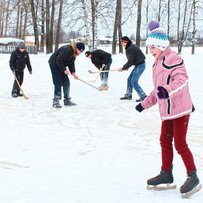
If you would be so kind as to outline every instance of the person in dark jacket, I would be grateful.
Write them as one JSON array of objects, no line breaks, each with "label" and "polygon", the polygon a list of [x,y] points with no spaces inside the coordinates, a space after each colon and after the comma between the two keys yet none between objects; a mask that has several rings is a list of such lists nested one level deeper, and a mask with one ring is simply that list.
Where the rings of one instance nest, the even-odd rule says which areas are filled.
[{"label": "person in dark jacket", "polygon": [[110,70],[110,65],[111,67],[112,61],[111,54],[104,51],[100,49],[98,49],[96,50],[91,52],[89,51],[85,52],[86,57],[91,59],[91,61],[95,66],[96,67],[101,71],[108,71],[106,72],[102,72],[100,73],[101,85],[99,88],[102,90],[108,90],[108,77],[109,73],[108,70]]},{"label": "person in dark jacket", "polygon": [[[24,72],[25,66],[27,66],[29,73],[32,74],[32,67],[31,67],[29,55],[27,51],[26,52],[26,47],[24,43],[22,42],[17,46],[16,50],[11,53],[10,60],[9,62],[10,68],[15,75],[20,85],[24,84],[23,83],[24,76]],[[24,95],[20,93],[20,89],[15,79],[14,81],[12,91],[11,93],[12,97],[16,97],[15,98],[19,96],[23,96]]]},{"label": "person in dark jacket", "polygon": [[122,68],[119,68],[119,71],[125,71],[129,69],[130,67],[134,65],[134,67],[129,76],[127,80],[127,88],[126,93],[123,98],[122,96],[120,99],[123,100],[131,100],[132,98],[132,94],[133,88],[137,93],[140,98],[135,102],[139,102],[143,100],[146,96],[145,92],[144,91],[138,83],[138,81],[140,77],[143,73],[145,69],[145,56],[141,50],[140,48],[133,44],[132,45],[132,41],[126,36],[123,36],[120,40],[122,45],[125,47],[126,51],[127,61],[125,65],[124,64]]},{"label": "person in dark jacket", "polygon": [[61,108],[60,102],[59,102],[62,97],[61,88],[62,87],[63,87],[64,101],[64,105],[67,106],[71,106],[76,105],[76,104],[72,102],[69,94],[70,92],[70,82],[68,76],[69,75],[73,75],[74,79],[78,79],[78,77],[75,72],[76,72],[75,67],[75,61],[76,57],[80,55],[84,50],[85,49],[85,45],[81,42],[77,42],[77,43],[74,42],[69,45],[66,45],[61,47],[51,55],[48,62],[51,70],[52,78],[54,86],[54,90],[53,107],[56,108]]}]

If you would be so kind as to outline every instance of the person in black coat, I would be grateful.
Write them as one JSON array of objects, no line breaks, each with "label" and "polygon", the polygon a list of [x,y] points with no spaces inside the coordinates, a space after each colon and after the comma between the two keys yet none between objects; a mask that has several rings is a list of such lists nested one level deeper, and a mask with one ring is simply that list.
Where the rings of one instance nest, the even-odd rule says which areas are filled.
[{"label": "person in black coat", "polygon": [[91,61],[95,66],[96,67],[101,71],[108,71],[106,72],[102,72],[100,73],[101,85],[99,88],[105,90],[109,89],[108,88],[108,77],[109,73],[108,70],[110,70],[110,65],[111,67],[112,61],[111,54],[104,51],[100,49],[98,49],[96,50],[91,52],[89,51],[85,52],[86,57],[91,59]]},{"label": "person in black coat", "polygon": [[123,36],[120,40],[122,45],[124,46],[126,50],[126,54],[127,60],[126,64],[124,64],[122,68],[119,68],[119,71],[125,71],[129,69],[130,67],[134,65],[134,67],[129,76],[127,80],[127,88],[126,93],[123,98],[122,96],[120,99],[123,100],[131,100],[132,98],[132,94],[133,88],[137,93],[140,98],[135,102],[139,102],[143,100],[146,96],[146,94],[138,83],[138,81],[140,77],[143,73],[145,69],[145,56],[141,50],[140,48],[133,44],[132,45],[132,41],[126,36]]},{"label": "person in black coat", "polygon": [[[25,44],[22,42],[17,46],[16,50],[11,53],[10,60],[9,62],[10,68],[15,75],[20,85],[24,84],[23,83],[24,76],[24,72],[25,66],[27,66],[29,73],[32,74],[32,67],[31,67],[29,55],[27,51],[26,50]],[[20,89],[15,79],[13,85],[13,86],[11,94],[13,97],[24,96],[20,93]]]},{"label": "person in black coat", "polygon": [[72,75],[75,79],[78,79],[78,77],[75,72],[76,72],[75,67],[75,61],[76,57],[84,51],[85,47],[84,43],[78,42],[76,43],[74,42],[69,45],[66,45],[61,47],[51,55],[48,62],[51,70],[52,78],[54,86],[54,90],[53,107],[56,108],[61,108],[60,102],[59,102],[62,96],[61,89],[61,87],[63,87],[64,101],[64,105],[67,106],[71,106],[76,105],[76,104],[72,102],[69,94],[70,92],[70,82],[68,76],[68,75]]}]

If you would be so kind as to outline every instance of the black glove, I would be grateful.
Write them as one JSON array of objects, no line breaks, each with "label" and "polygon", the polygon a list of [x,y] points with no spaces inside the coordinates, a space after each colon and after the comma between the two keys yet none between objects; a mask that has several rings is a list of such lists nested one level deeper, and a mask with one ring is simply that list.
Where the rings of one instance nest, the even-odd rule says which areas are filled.
[{"label": "black glove", "polygon": [[135,106],[135,108],[138,112],[142,112],[144,109],[142,105],[141,104],[140,102],[139,104]]},{"label": "black glove", "polygon": [[164,87],[160,86],[157,87],[158,93],[157,94],[159,99],[165,99],[169,98],[169,96],[168,92]]}]

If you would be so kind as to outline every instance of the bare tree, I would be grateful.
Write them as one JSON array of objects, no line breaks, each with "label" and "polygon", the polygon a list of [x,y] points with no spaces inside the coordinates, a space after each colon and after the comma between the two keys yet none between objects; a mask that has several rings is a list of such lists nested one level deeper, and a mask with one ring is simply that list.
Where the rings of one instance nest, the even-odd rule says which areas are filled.
[{"label": "bare tree", "polygon": [[170,13],[171,5],[171,0],[168,0],[167,3],[167,15],[168,13],[167,18],[167,33],[169,37],[170,29],[170,19],[171,11]]},{"label": "bare tree", "polygon": [[[121,21],[122,15],[121,17],[122,7],[122,3],[121,5],[122,1],[121,0],[117,0],[116,7],[115,17],[114,26],[113,37],[112,50],[112,54],[115,54],[116,53],[117,41],[117,36],[119,40],[122,37]],[[121,45],[120,40],[119,42],[119,53],[123,53],[123,47]]]},{"label": "bare tree", "polygon": [[[56,1],[54,0],[51,1],[51,5],[49,0],[46,0],[45,5],[45,14],[46,30],[45,28],[46,36],[46,53],[49,54],[47,53],[52,53],[53,51],[53,43],[54,43],[53,39],[54,27],[54,23],[55,11]],[[50,12],[50,8],[51,10],[51,15]]]},{"label": "bare tree", "polygon": [[34,0],[30,0],[31,11],[32,15],[33,27],[34,32],[35,44],[37,47],[38,49],[39,47],[39,38],[38,33],[37,18],[37,12],[35,10]]},{"label": "bare tree", "polygon": [[[147,0],[146,7],[146,26],[148,24],[149,20],[149,11],[150,5],[152,1],[153,0]],[[146,32],[146,38],[148,35],[148,31],[147,27],[145,28]],[[148,48],[146,45],[146,54],[148,54]]]},{"label": "bare tree", "polygon": [[139,48],[140,47],[140,43],[141,39],[140,35],[141,29],[140,31],[141,25],[141,18],[142,4],[142,0],[138,0],[137,13],[137,23],[136,38],[136,44]]},{"label": "bare tree", "polygon": [[161,19],[161,12],[162,4],[162,0],[158,0],[158,13],[157,20],[160,21]]},{"label": "bare tree", "polygon": [[51,16],[50,20],[51,18],[50,25],[49,40],[50,44],[49,45],[49,51],[52,52],[53,52],[53,48],[54,40],[53,42],[54,32],[54,24],[55,12],[56,0],[52,0],[51,14],[50,18]]},{"label": "bare tree", "polygon": [[20,24],[19,26],[20,20],[19,21],[20,11],[20,5],[18,2],[17,9],[17,17],[16,30],[15,36],[18,37],[19,37],[19,30]]},{"label": "bare tree", "polygon": [[41,5],[41,36],[40,47],[40,51],[43,52],[44,52],[44,48],[45,34],[45,10],[44,5],[45,7],[44,3],[45,4],[44,0],[42,0]]},{"label": "bare tree", "polygon": [[[177,40],[179,54],[185,42],[191,40],[192,44],[192,54],[194,51],[197,33],[200,33],[202,24],[201,17],[202,12],[199,8],[199,14],[196,9],[201,7],[202,2],[198,0],[144,0],[124,0],[105,0],[101,1],[97,0],[28,0],[0,0],[0,36],[11,36],[23,38],[29,34],[35,36],[35,44],[39,47],[39,41],[38,36],[40,33],[41,37],[40,50],[43,51],[44,43],[46,39],[46,53],[51,53],[55,44],[56,50],[63,38],[62,25],[63,23],[63,30],[67,33],[75,33],[75,37],[81,37],[82,35],[86,37],[90,50],[93,50],[97,48],[98,38],[99,32],[105,33],[109,36],[113,36],[112,53],[116,53],[116,48],[118,45],[118,40],[122,35],[123,27],[130,22],[135,22],[136,26],[136,44],[140,46],[141,35],[142,37],[145,31],[147,36],[146,23],[151,19],[157,19],[163,24],[167,25],[167,33]],[[119,41],[119,53],[124,50]],[[146,17],[142,18],[141,17],[144,10]],[[137,12],[133,12],[136,4]],[[125,34],[130,34],[128,30]],[[144,23],[145,27],[141,28]]]},{"label": "bare tree", "polygon": [[49,0],[46,0],[46,8],[45,6],[46,14],[46,18],[45,16],[46,22],[46,52],[47,54],[52,52],[51,51],[49,48],[50,46],[50,9]]},{"label": "bare tree", "polygon": [[[118,38],[119,40],[122,36],[122,0],[119,0],[118,11],[119,11],[118,14],[118,25],[117,23],[118,31]],[[118,41],[119,43],[119,53],[123,53],[123,46],[121,44],[120,40]]]},{"label": "bare tree", "polygon": [[7,9],[5,20],[5,27],[4,36],[7,36],[7,32],[9,17],[9,10],[10,4],[10,0],[8,0],[6,6],[6,11]]},{"label": "bare tree", "polygon": [[1,1],[0,10],[0,36],[4,35],[3,34],[3,28],[4,30],[3,22],[4,24],[4,19],[3,12],[4,14],[3,9],[2,3]]},{"label": "bare tree", "polygon": [[86,5],[85,0],[81,0],[83,12],[84,12],[84,22],[86,35],[87,41],[88,47],[89,45],[89,50],[92,50],[92,47],[90,34],[88,24],[88,13]]},{"label": "bare tree", "polygon": [[196,31],[197,33],[196,26],[196,15],[197,5],[198,1],[197,0],[193,0],[192,9],[192,20],[193,24],[192,37],[192,52],[190,53],[194,54],[195,52],[196,37]]},{"label": "bare tree", "polygon": [[98,35],[97,27],[98,13],[97,14],[98,10],[97,11],[98,7],[98,0],[91,0],[92,17],[92,44],[93,50],[97,49],[97,40],[98,36],[97,33]]},{"label": "bare tree", "polygon": [[63,0],[60,0],[59,12],[58,17],[57,29],[56,34],[55,47],[55,51],[58,49],[59,45],[60,38],[61,28],[62,13],[63,4]]},{"label": "bare tree", "polygon": [[23,26],[22,33],[22,38],[25,39],[27,25],[28,19],[28,13],[29,3],[24,1],[24,22],[22,28]]},{"label": "bare tree", "polygon": [[24,7],[23,3],[24,2],[20,1],[20,5],[19,20],[19,32],[17,33],[19,33],[18,37],[21,38],[23,38],[23,19],[24,11],[23,13]]},{"label": "bare tree", "polygon": [[181,1],[179,0],[179,4],[178,9],[179,7],[178,16],[178,27],[177,25],[178,29],[176,30],[178,30],[177,34],[178,48],[178,53],[181,53],[184,41],[186,40],[188,34],[189,26],[190,26],[192,10],[190,8],[189,12],[189,16],[188,13],[188,8],[189,8],[188,4],[189,0],[185,0],[185,1],[182,20],[182,28],[180,28],[180,21],[181,5]]}]

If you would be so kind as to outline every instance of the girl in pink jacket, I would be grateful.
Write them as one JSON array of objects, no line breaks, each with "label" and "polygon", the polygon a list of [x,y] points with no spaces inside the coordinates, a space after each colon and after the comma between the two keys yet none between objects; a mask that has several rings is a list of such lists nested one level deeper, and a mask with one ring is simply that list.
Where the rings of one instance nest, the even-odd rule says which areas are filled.
[{"label": "girl in pink jacket", "polygon": [[200,190],[201,186],[196,172],[196,168],[192,154],[186,142],[186,137],[190,114],[194,109],[188,87],[188,77],[183,59],[176,53],[170,49],[168,37],[164,30],[160,26],[158,21],[151,21],[148,25],[149,33],[146,43],[155,59],[152,70],[153,72],[153,82],[154,88],[148,97],[134,108],[139,112],[145,110],[158,103],[159,107],[159,110],[162,121],[160,138],[162,161],[161,171],[159,175],[147,181],[148,188],[154,188],[161,184],[167,184],[167,189],[173,187],[169,185],[174,181],[172,172],[173,160],[173,139],[174,141],[175,148],[180,155],[184,163],[187,174],[187,178],[183,185],[180,187],[180,191],[183,197],[187,197]]}]

